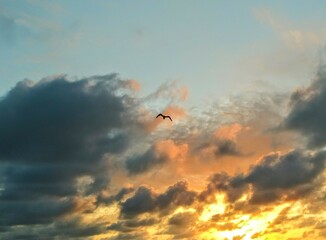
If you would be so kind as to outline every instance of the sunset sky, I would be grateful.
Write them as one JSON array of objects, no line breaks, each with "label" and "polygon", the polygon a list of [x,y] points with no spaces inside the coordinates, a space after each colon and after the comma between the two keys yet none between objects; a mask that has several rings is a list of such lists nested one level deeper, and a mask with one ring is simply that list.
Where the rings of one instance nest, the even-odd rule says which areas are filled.
[{"label": "sunset sky", "polygon": [[[251,240],[265,240],[326,239],[326,13],[326,1],[260,1],[170,0],[158,1],[140,0],[136,1],[36,0],[0,0],[0,239],[92,239],[97,240],[136,239]],[[169,114],[173,120],[156,118],[158,113]]]}]

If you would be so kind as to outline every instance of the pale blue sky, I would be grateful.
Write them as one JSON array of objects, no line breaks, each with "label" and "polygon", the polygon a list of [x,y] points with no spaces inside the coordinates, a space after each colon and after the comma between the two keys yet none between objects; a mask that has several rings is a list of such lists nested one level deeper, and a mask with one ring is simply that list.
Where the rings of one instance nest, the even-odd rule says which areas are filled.
[{"label": "pale blue sky", "polygon": [[292,88],[308,81],[319,60],[319,54],[326,41],[326,1],[152,1],[90,1],[80,0],[76,1],[12,0],[0,0],[0,95],[4,94],[17,82],[25,78],[37,80],[49,75],[62,74],[79,77],[117,72],[124,78],[138,79],[142,86],[142,94],[146,94],[165,82],[177,80],[180,86],[188,86],[190,93],[190,102],[204,102],[208,99],[224,96],[249,88],[261,87]]}]

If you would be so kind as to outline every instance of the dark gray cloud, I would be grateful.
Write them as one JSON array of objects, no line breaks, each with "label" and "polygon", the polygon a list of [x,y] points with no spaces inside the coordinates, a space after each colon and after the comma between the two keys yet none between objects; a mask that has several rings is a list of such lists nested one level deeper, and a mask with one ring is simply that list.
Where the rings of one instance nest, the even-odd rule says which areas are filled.
[{"label": "dark gray cloud", "polygon": [[260,204],[273,202],[277,200],[284,199],[291,200],[301,198],[313,191],[319,185],[313,181],[325,170],[325,152],[319,152],[315,154],[300,152],[302,151],[293,151],[283,155],[277,154],[273,154],[265,156],[262,162],[254,167],[247,176],[243,178],[243,182],[252,184],[254,188],[254,192],[250,201],[252,204]]},{"label": "dark gray cloud", "polygon": [[47,199],[30,201],[26,201],[25,202],[23,198],[21,201],[0,201],[0,213],[1,211],[0,224],[2,226],[6,226],[35,224],[50,223],[55,219],[68,213],[74,209],[75,203],[71,200],[55,200]]},{"label": "dark gray cloud", "polygon": [[150,189],[143,186],[137,189],[136,193],[130,198],[121,204],[121,212],[124,216],[129,217],[133,217],[140,214],[147,212],[153,212],[156,210],[164,210],[170,207],[185,205],[190,205],[196,200],[197,194],[194,192],[188,190],[187,182],[178,182],[168,188],[165,192],[161,194],[157,194]]},{"label": "dark gray cloud", "polygon": [[159,220],[155,218],[146,218],[144,219],[130,219],[111,224],[111,225],[107,227],[108,230],[126,233],[135,231],[139,229],[139,228],[152,226],[160,222],[159,221]]},{"label": "dark gray cloud", "polygon": [[225,155],[229,155],[234,156],[241,155],[240,149],[239,151],[237,144],[232,140],[226,139],[220,139],[215,142],[216,147],[215,154],[217,156]]},{"label": "dark gray cloud", "polygon": [[138,188],[134,196],[128,199],[124,202],[122,203],[121,208],[121,213],[132,216],[147,212],[152,212],[156,207],[156,197],[154,193],[153,193],[151,189],[145,187],[141,187],[139,188]]},{"label": "dark gray cloud", "polygon": [[326,66],[321,66],[318,71],[317,76],[314,82],[309,86],[305,88],[300,89],[293,93],[291,97],[291,107],[290,111],[283,124],[285,128],[293,130],[297,130],[301,132],[308,137],[309,141],[309,146],[314,148],[317,147],[321,147],[325,146],[326,142],[326,124],[325,126],[326,118],[326,111],[325,107],[326,101]]},{"label": "dark gray cloud", "polygon": [[82,224],[80,218],[71,218],[73,219],[58,221],[50,224],[44,225],[27,226],[11,227],[11,231],[7,230],[6,232],[1,235],[1,239],[21,239],[19,240],[28,239],[88,239],[88,237],[102,233],[106,231],[106,227],[101,224],[92,223],[86,224]]},{"label": "dark gray cloud", "polygon": [[168,207],[170,204],[178,206],[183,205],[190,205],[195,201],[196,197],[197,194],[195,192],[191,191],[188,190],[188,186],[187,182],[181,181],[175,184],[167,189],[167,191],[162,194],[158,195],[156,202],[158,206],[160,209],[164,209]]},{"label": "dark gray cloud", "polygon": [[154,167],[162,164],[168,161],[168,157],[167,155],[162,153],[158,153],[154,145],[151,148],[147,150],[144,154],[129,158],[126,162],[126,167],[129,173],[132,174],[139,174],[145,172]]},{"label": "dark gray cloud", "polygon": [[208,141],[207,142],[207,137],[204,139],[200,138],[198,138],[199,143],[196,143],[200,145],[196,147],[194,147],[195,154],[198,150],[200,151],[207,148],[212,147],[213,147],[215,156],[217,157],[226,156],[241,156],[242,154],[236,142],[230,139],[226,139],[220,138],[218,139],[212,138]]},{"label": "dark gray cloud", "polygon": [[151,226],[159,222],[159,220],[155,218],[146,218],[148,219],[134,220],[129,220],[125,221],[124,225],[125,224],[128,227],[134,228],[146,226]]},{"label": "dark gray cloud", "polygon": [[326,155],[325,152],[320,152],[316,154],[304,153],[300,151],[292,151],[283,155],[277,153],[265,156],[261,163],[252,168],[248,175],[243,180],[248,183],[252,183],[256,187],[262,189],[286,189],[290,188],[295,187],[302,184],[309,183],[319,174],[324,170],[325,166],[325,159]]},{"label": "dark gray cloud", "polygon": [[85,239],[85,237],[96,235],[105,232],[105,228],[106,227],[101,224],[99,224],[93,223],[85,225],[80,223],[81,222],[79,218],[75,218],[67,221],[60,221],[54,224],[53,228],[48,233],[49,237],[53,236],[57,236],[63,238],[61,239],[68,238],[80,238]]},{"label": "dark gray cloud", "polygon": [[325,170],[325,164],[326,152],[322,152],[312,153],[295,150],[284,154],[274,153],[264,156],[260,163],[252,167],[247,175],[241,174],[232,177],[224,173],[219,173],[212,175],[209,179],[209,183],[204,191],[199,194],[199,199],[207,201],[214,197],[214,193],[218,191],[225,192],[229,202],[233,202],[239,199],[244,192],[248,190],[248,185],[252,186],[253,193],[249,203],[254,204],[260,204],[273,202],[282,199],[292,200],[300,198],[308,194],[319,185],[313,181]]},{"label": "dark gray cloud", "polygon": [[[226,192],[228,201],[232,202],[237,200],[247,189],[247,185],[243,184],[242,176],[236,176],[232,178],[227,173],[223,172],[219,173],[216,173],[209,177],[209,182],[205,190],[200,193],[198,198],[202,201],[215,201],[215,192]],[[239,178],[241,178],[241,179],[239,183]]]},{"label": "dark gray cloud", "polygon": [[27,81],[20,82],[10,91],[0,103],[0,158],[4,161],[8,160],[17,162],[52,163],[70,162],[80,162],[81,166],[90,159],[97,159],[104,153],[112,149],[114,144],[119,149],[124,143],[121,139],[121,135],[108,136],[109,131],[123,126],[124,120],[123,115],[126,110],[123,97],[116,96],[110,85],[110,79],[114,82],[114,76],[107,76],[107,81],[98,79],[94,82],[90,79],[70,82],[63,78],[40,82],[33,85]]},{"label": "dark gray cloud", "polygon": [[[245,155],[241,150],[239,146],[235,140],[221,137],[216,138],[216,136],[212,136],[211,132],[217,131],[214,129],[210,129],[207,131],[199,129],[200,132],[201,130],[201,134],[196,137],[196,139],[191,139],[193,140],[189,143],[192,147],[193,154],[197,154],[201,151],[206,149],[209,148],[213,150],[213,154],[218,158],[225,156],[240,156],[238,157]],[[185,137],[184,141],[187,142],[187,137]]]},{"label": "dark gray cloud", "polygon": [[[47,223],[73,210],[75,206],[74,197],[79,194],[86,195],[96,193],[100,190],[106,188],[110,180],[108,163],[103,156],[107,154],[118,154],[123,152],[129,144],[128,127],[128,114],[131,113],[134,101],[123,89],[127,87],[126,82],[118,79],[116,75],[95,76],[74,81],[70,81],[64,76],[47,79],[35,83],[27,80],[20,82],[0,100],[0,206],[1,211],[0,222],[1,226]],[[87,176],[93,180],[87,185],[80,186],[77,179]]]},{"label": "dark gray cloud", "polygon": [[209,180],[206,190],[200,193],[199,197],[201,200],[205,200],[205,199],[213,194],[217,191],[227,191],[229,184],[230,180],[230,176],[226,173],[225,172],[221,173],[217,173],[209,177],[208,182]]}]

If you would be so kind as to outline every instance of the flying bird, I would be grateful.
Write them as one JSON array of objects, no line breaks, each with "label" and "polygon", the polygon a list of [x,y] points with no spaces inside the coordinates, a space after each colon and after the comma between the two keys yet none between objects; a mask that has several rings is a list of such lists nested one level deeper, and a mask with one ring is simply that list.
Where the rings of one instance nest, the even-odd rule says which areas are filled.
[{"label": "flying bird", "polygon": [[164,115],[160,113],[161,114],[159,114],[155,117],[158,118],[160,116],[162,116],[163,119],[168,118],[172,121],[172,118],[170,116],[166,115]]}]

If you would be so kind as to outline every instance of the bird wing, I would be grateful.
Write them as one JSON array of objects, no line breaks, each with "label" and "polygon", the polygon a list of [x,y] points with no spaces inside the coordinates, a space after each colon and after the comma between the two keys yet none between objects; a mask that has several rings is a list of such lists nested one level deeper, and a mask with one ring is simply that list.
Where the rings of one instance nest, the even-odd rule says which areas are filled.
[{"label": "bird wing", "polygon": [[172,122],[172,118],[169,116],[166,117],[169,118]]},{"label": "bird wing", "polygon": [[158,118],[160,116],[164,117],[161,113],[157,115],[156,118]]}]

